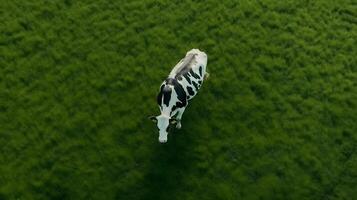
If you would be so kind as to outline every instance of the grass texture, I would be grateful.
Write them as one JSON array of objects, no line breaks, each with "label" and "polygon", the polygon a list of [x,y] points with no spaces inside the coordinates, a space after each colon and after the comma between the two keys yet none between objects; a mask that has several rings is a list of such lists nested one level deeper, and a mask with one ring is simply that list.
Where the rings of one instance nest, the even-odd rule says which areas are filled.
[{"label": "grass texture", "polygon": [[[244,0],[200,1],[178,0],[138,0],[130,1],[86,0],[82,1],[60,0],[1,0],[0,11],[0,199],[116,199],[133,200],[137,199],[204,200],[219,199],[230,200],[347,199],[357,199],[357,3],[353,0]],[[159,113],[155,99],[160,85],[175,64],[192,48],[199,48],[208,54],[208,71],[211,76],[203,85],[199,93],[190,103],[183,117],[183,129],[171,131],[167,145],[159,144],[157,128],[147,117]]]}]

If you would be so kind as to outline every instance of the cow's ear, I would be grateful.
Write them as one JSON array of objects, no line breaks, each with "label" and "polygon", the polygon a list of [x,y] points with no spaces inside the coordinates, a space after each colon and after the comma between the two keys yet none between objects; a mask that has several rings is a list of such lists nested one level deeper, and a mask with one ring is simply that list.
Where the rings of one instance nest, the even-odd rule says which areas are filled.
[{"label": "cow's ear", "polygon": [[157,119],[156,116],[151,116],[147,118],[151,119],[150,120],[156,123],[157,123]]},{"label": "cow's ear", "polygon": [[170,119],[170,124],[174,124],[173,125],[177,124],[178,120],[177,122],[177,119],[173,118]]}]

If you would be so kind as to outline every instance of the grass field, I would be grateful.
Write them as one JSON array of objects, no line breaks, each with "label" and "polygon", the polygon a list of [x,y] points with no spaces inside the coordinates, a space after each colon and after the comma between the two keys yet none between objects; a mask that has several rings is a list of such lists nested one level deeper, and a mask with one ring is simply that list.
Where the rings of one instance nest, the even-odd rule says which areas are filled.
[{"label": "grass field", "polygon": [[[0,199],[115,199],[132,200],[137,199],[206,200],[217,199],[302,200],[357,199],[357,2],[353,0],[274,0],[170,1],[166,0],[118,1],[94,0],[79,1],[63,0],[17,0],[7,1],[1,0],[0,8]],[[198,95],[191,101],[183,117],[183,129],[171,131],[167,144],[159,144],[157,127],[146,117],[160,113],[155,100],[161,83],[176,63],[192,48],[199,48],[208,54],[208,70],[211,76],[204,84]]]}]

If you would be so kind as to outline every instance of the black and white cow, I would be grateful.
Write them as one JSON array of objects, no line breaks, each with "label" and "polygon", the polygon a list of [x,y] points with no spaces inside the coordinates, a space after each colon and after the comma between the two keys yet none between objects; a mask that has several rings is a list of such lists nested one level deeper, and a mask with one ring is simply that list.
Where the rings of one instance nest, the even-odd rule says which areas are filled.
[{"label": "black and white cow", "polygon": [[[157,97],[157,102],[161,111],[161,115],[157,116],[151,116],[150,119],[156,123],[159,130],[159,142],[163,143],[167,142],[168,128],[170,124],[176,124],[176,128],[181,128],[181,119],[189,100],[190,100],[195,96],[202,85],[205,78],[207,78],[209,74],[206,72],[207,58],[207,54],[197,49],[192,49],[186,53],[186,56],[173,68],[168,77],[162,84],[160,88],[160,91]],[[177,115],[176,118],[173,116]]]}]

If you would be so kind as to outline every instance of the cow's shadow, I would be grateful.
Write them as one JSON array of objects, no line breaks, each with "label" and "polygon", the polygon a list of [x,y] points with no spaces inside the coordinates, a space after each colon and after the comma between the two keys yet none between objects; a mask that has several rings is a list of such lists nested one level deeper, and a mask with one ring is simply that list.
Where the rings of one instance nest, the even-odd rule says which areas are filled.
[{"label": "cow's shadow", "polygon": [[153,153],[150,159],[147,173],[142,184],[142,189],[145,191],[139,199],[171,199],[178,194],[183,187],[184,187],[183,180],[189,172],[191,168],[194,159],[192,153],[192,137],[190,136],[189,129],[184,129],[178,130],[174,128],[171,128],[169,137],[167,143],[161,145],[158,141],[153,147]]}]

